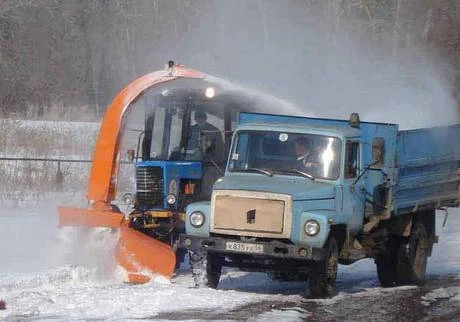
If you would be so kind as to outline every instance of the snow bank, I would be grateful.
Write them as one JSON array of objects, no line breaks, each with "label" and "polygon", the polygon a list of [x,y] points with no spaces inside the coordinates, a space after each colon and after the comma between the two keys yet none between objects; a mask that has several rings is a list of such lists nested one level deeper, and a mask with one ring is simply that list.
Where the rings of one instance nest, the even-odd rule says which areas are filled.
[{"label": "snow bank", "polygon": [[428,293],[424,296],[422,296],[422,303],[425,304],[425,305],[438,300],[460,301],[460,287],[458,286],[452,286],[454,287],[439,288],[432,291]]},{"label": "snow bank", "polygon": [[[154,283],[139,285],[130,285],[108,281],[102,281],[92,280],[90,272],[81,267],[72,267],[68,266],[40,273],[40,276],[21,275],[11,276],[6,280],[1,279],[0,286],[0,297],[4,298],[8,306],[8,310],[0,313],[0,318],[27,317],[34,319],[51,319],[60,321],[98,319],[116,320],[137,319],[149,319],[162,312],[170,312],[186,310],[212,310],[217,313],[231,310],[244,304],[266,300],[273,300],[280,301],[298,299],[288,296],[261,294],[230,290],[196,289],[192,287],[193,282],[190,276],[185,276],[174,279],[172,284]],[[291,310],[282,314],[292,317],[302,317],[306,312]],[[259,318],[273,320],[282,313],[272,312]],[[290,319],[296,321],[299,319]]]}]

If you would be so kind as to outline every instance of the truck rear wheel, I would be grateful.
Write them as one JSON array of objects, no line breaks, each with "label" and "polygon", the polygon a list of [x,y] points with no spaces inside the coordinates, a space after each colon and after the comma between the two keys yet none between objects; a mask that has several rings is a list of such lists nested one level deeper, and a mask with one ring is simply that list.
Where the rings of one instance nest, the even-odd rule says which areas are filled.
[{"label": "truck rear wheel", "polygon": [[335,296],[337,292],[335,284],[338,270],[338,248],[337,241],[331,236],[330,236],[324,248],[326,249],[325,259],[322,261],[314,263],[312,269],[309,280],[310,288],[310,296],[316,298],[326,298]]},{"label": "truck rear wheel", "polygon": [[387,245],[387,251],[381,254],[377,257],[375,261],[377,269],[378,278],[382,287],[391,287],[395,286],[396,280],[397,262],[397,258],[396,254],[399,247],[399,241],[393,235],[390,239]]},{"label": "truck rear wheel", "polygon": [[421,285],[425,282],[425,278],[428,254],[429,253],[430,243],[426,229],[422,222],[417,222],[408,241],[401,244],[398,250],[397,257],[398,257],[396,274],[397,280],[397,284],[402,285]]},{"label": "truck rear wheel", "polygon": [[217,288],[221,275],[222,265],[219,257],[205,252],[197,252],[189,251],[190,260],[190,264],[192,269],[192,274],[196,287],[200,288],[204,287]]},{"label": "truck rear wheel", "polygon": [[424,283],[425,277],[428,253],[431,246],[425,226],[420,221],[414,225],[411,235],[408,240],[398,236],[392,236],[387,246],[387,251],[377,257],[376,261],[378,277],[382,287],[390,287],[400,285],[420,285]]}]

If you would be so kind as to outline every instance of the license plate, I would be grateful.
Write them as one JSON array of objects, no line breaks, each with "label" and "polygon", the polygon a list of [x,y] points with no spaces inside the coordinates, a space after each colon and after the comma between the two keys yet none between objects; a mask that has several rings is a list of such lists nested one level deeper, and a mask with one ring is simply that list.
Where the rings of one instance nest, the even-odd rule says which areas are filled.
[{"label": "license plate", "polygon": [[264,251],[264,246],[260,244],[247,243],[237,242],[226,242],[226,250],[234,251],[238,252],[257,253],[263,253]]}]

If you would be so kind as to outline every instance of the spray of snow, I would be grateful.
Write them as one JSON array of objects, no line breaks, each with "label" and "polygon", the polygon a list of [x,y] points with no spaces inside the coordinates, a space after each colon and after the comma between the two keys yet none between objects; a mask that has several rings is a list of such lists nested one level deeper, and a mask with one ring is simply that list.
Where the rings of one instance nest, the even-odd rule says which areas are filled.
[{"label": "spray of snow", "polygon": [[[193,28],[180,39],[180,45],[167,47],[165,51],[168,56],[195,68],[224,77],[244,89],[256,89],[291,102],[299,107],[294,114],[335,118],[348,118],[351,112],[359,112],[362,120],[398,123],[403,129],[433,126],[459,122],[458,104],[453,96],[453,68],[437,53],[416,44],[399,48],[395,43],[394,34],[370,33],[366,30],[368,23],[353,16],[346,18],[342,2],[330,2],[331,16],[308,9],[315,6],[302,1],[286,3],[282,1],[259,2],[255,1],[218,1],[211,4],[209,14],[201,19],[199,25]],[[278,113],[286,113],[281,106]]]},{"label": "spray of snow", "polygon": [[207,74],[205,77],[205,80],[211,83],[218,84],[223,91],[239,92],[246,95],[251,98],[253,98],[258,105],[263,106],[264,111],[270,111],[274,113],[282,111],[286,114],[297,114],[301,107],[293,103],[275,96],[269,93],[249,87],[246,87],[230,81],[223,78]]},{"label": "spray of snow", "polygon": [[[69,227],[59,229],[57,221],[57,210],[54,203],[41,208],[1,208],[0,213],[1,224],[0,229],[0,258],[2,258],[2,265],[0,265],[0,275],[5,276],[19,274],[25,274],[53,269],[57,267],[67,267],[64,271],[74,278],[82,276],[86,279],[101,280],[114,278],[115,255],[114,253],[118,239],[118,234],[108,229],[86,229]],[[58,276],[63,276],[63,271],[59,270]],[[86,267],[83,271],[79,267]]]}]

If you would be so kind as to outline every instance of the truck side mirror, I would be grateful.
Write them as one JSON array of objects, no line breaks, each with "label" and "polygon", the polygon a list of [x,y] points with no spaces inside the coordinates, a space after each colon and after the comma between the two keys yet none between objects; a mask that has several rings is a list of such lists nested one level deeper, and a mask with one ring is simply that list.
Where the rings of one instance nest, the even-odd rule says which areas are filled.
[{"label": "truck side mirror", "polygon": [[385,157],[385,142],[384,138],[380,137],[377,137],[373,139],[372,144],[372,167],[376,168],[380,168],[384,167]]}]

